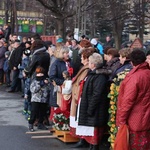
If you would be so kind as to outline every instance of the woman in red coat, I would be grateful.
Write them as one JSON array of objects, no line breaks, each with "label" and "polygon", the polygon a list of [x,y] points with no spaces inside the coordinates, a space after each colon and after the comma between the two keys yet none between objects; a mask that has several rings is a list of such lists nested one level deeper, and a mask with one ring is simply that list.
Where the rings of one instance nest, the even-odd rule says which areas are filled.
[{"label": "woman in red coat", "polygon": [[117,114],[117,126],[119,127],[126,124],[129,126],[129,141],[130,149],[133,150],[149,150],[150,148],[150,87],[150,70],[149,66],[147,62],[145,62],[146,58],[145,53],[140,50],[134,50],[131,54],[131,63],[132,61],[133,68],[130,72],[125,78],[121,85],[118,98],[118,104],[117,109],[118,107]]}]

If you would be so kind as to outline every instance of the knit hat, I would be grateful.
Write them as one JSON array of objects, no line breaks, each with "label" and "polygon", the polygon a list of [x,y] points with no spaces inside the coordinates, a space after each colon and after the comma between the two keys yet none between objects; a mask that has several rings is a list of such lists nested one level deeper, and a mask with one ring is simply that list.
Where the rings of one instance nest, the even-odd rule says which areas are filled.
[{"label": "knit hat", "polygon": [[94,37],[91,41],[91,44],[96,45],[98,43],[96,39]]},{"label": "knit hat", "polygon": [[28,56],[32,53],[31,52],[29,49],[25,49],[23,53],[24,53],[24,55]]},{"label": "knit hat", "polygon": [[63,39],[62,38],[58,38],[56,42],[59,43],[63,42]]}]

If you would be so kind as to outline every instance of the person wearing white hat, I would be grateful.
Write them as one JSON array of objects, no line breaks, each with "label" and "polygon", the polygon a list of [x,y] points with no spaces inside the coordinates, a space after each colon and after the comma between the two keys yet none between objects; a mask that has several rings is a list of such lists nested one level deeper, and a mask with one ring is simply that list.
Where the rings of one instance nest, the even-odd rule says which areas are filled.
[{"label": "person wearing white hat", "polygon": [[103,47],[94,37],[91,41],[91,44],[95,46],[94,47],[98,50],[99,54],[103,55],[104,54],[103,51]]}]

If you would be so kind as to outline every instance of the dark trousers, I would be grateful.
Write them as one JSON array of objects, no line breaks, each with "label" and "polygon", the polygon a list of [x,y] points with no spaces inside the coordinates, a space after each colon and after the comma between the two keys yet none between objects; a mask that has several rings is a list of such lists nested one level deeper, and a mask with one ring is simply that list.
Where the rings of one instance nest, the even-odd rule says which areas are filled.
[{"label": "dark trousers", "polygon": [[19,91],[21,88],[21,80],[18,78],[19,74],[19,70],[18,69],[16,70],[12,70],[12,77],[11,90],[15,90],[14,91],[16,90]]},{"label": "dark trousers", "polygon": [[10,75],[11,71],[10,70],[6,72],[5,71],[6,83],[6,84],[10,84],[11,80],[10,82]]},{"label": "dark trousers", "polygon": [[4,76],[4,72],[3,69],[0,69],[0,83],[3,83]]},{"label": "dark trousers", "polygon": [[21,80],[21,89],[23,96],[24,94],[25,83],[25,79],[23,77]]},{"label": "dark trousers", "polygon": [[44,118],[46,114],[47,106],[47,104],[46,103],[32,102],[31,103],[31,116],[30,117],[29,124],[33,124],[38,116],[39,121],[38,119],[38,122],[39,124],[43,124]]},{"label": "dark trousers", "polygon": [[28,112],[29,111],[31,111],[31,102],[29,98],[28,98],[24,100],[24,110]]}]

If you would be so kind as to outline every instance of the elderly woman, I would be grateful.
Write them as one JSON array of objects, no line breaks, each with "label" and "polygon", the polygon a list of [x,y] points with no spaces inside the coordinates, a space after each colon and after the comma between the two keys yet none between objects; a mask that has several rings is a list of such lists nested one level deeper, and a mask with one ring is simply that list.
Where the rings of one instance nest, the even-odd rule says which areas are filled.
[{"label": "elderly woman", "polygon": [[93,53],[89,58],[89,71],[86,78],[84,80],[83,88],[81,97],[79,101],[79,106],[77,115],[78,121],[78,125],[76,130],[76,134],[82,136],[89,144],[90,142],[90,150],[96,150],[100,149],[98,147],[100,139],[102,138],[103,132],[108,120],[108,105],[109,101],[107,100],[107,96],[108,72],[106,69],[102,69],[103,59],[101,55],[97,53]]},{"label": "elderly woman", "polygon": [[[76,130],[77,124],[75,116],[76,116],[76,112],[79,98],[81,94],[82,90],[79,87],[79,86],[84,79],[87,75],[89,69],[88,65],[89,59],[88,59],[90,55],[92,55],[93,52],[89,49],[87,48],[83,50],[81,54],[81,62],[83,65],[83,67],[82,67],[74,78],[72,84],[72,99],[71,103],[70,120],[70,131],[71,135],[76,136]],[[83,147],[85,145],[85,141],[81,139],[78,143],[75,143],[77,144],[72,147]]]},{"label": "elderly woman", "polygon": [[136,49],[131,54],[130,58],[133,65],[133,69],[127,74],[125,78],[122,82],[120,87],[117,105],[117,114],[116,118],[117,126],[120,127],[124,125],[128,125],[129,129],[129,141],[130,149],[133,150],[149,150],[150,148],[150,87],[149,89],[150,81],[150,71],[149,66],[147,62],[145,62],[146,58],[146,57],[143,51]]}]

